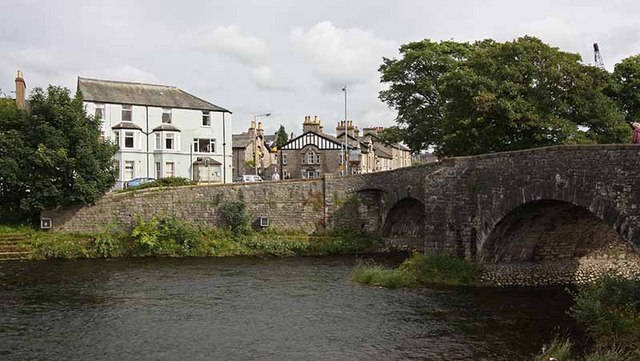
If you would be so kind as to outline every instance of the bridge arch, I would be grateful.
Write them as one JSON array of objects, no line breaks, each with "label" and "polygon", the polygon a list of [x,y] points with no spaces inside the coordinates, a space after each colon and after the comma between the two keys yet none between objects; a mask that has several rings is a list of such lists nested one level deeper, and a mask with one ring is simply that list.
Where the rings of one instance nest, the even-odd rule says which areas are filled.
[{"label": "bridge arch", "polygon": [[424,241],[425,231],[425,205],[418,199],[411,197],[405,197],[394,204],[389,210],[386,215],[382,229],[382,236],[387,240],[397,244],[401,244],[411,248],[417,248],[421,247]]},{"label": "bridge arch", "polygon": [[593,211],[584,206],[563,200],[549,199],[542,199],[523,203],[508,210],[494,225],[485,220],[481,226],[486,235],[481,241],[478,247],[478,257],[481,262],[496,263],[530,261],[549,261],[587,257],[600,257],[612,252],[619,254],[633,253],[634,249],[629,229],[626,225],[625,217],[613,207],[595,207]]}]

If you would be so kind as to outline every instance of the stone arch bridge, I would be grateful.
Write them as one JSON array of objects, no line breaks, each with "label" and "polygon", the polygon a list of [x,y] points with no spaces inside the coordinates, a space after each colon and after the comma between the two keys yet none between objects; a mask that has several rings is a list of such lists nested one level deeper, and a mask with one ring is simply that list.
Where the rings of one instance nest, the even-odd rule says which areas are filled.
[{"label": "stone arch bridge", "polygon": [[219,204],[230,199],[243,199],[252,218],[267,217],[272,227],[302,229],[312,232],[341,227],[357,228],[377,234],[400,246],[431,250],[444,250],[475,260],[490,263],[571,258],[618,246],[631,250],[640,251],[640,147],[632,145],[587,145],[583,146],[560,146],[448,159],[435,163],[384,172],[343,177],[327,176],[321,179],[186,187],[164,190],[153,189],[108,195],[90,207],[42,212],[42,216],[52,219],[54,229],[65,231],[95,231],[115,223],[130,226],[136,217],[150,217],[154,214],[169,213],[205,224],[217,224]]}]

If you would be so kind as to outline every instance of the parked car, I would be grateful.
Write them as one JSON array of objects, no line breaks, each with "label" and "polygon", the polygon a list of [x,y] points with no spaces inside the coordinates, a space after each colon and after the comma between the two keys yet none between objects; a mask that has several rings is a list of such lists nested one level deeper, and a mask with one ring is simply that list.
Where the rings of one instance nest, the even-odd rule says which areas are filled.
[{"label": "parked car", "polygon": [[244,175],[235,180],[238,182],[262,182],[263,180],[260,176],[256,175]]},{"label": "parked car", "polygon": [[139,178],[135,178],[125,182],[124,184],[124,188],[127,188],[139,186],[143,184],[151,182],[156,180],[154,178],[150,178],[143,177]]}]

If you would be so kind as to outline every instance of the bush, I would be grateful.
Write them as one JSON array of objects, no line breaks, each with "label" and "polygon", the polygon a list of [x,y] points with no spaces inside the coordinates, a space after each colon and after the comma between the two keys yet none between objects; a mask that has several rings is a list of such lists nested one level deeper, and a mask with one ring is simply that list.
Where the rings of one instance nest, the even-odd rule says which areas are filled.
[{"label": "bush", "polygon": [[580,286],[574,296],[576,303],[571,309],[571,314],[581,326],[585,328],[589,337],[594,341],[597,348],[604,349],[636,352],[640,358],[640,316],[640,282],[619,277],[604,277],[592,284]]},{"label": "bush", "polygon": [[235,234],[245,234],[251,231],[249,217],[247,213],[245,203],[241,201],[233,201],[224,203],[220,208],[219,211],[222,222],[227,227]]},{"label": "bush", "polygon": [[473,285],[478,283],[481,270],[481,266],[453,256],[435,254],[425,255],[415,252],[411,257],[404,261],[399,268],[391,270],[375,264],[361,264],[356,267],[351,279],[356,282],[369,285],[389,287],[415,287],[433,284],[448,285]]},{"label": "bush", "polygon": [[566,338],[561,339],[556,337],[552,342],[548,348],[547,348],[533,359],[535,361],[547,361],[553,358],[557,360],[566,361],[571,361],[571,350],[573,346],[572,342]]},{"label": "bush", "polygon": [[168,177],[159,179],[146,183],[144,183],[134,187],[130,187],[119,191],[121,192],[134,191],[143,189],[161,187],[174,187],[194,185],[198,183],[187,178],[177,177]]},{"label": "bush", "polygon": [[146,221],[138,217],[135,225],[131,233],[134,243],[135,252],[139,255],[197,255],[202,247],[204,242],[198,227],[186,221],[179,219],[174,216],[158,216]]},{"label": "bush", "polygon": [[126,240],[126,235],[119,233],[108,233],[106,232],[98,234],[93,240],[94,246],[94,251],[97,256],[105,258],[115,257],[119,257],[124,255],[128,253],[128,246]]}]

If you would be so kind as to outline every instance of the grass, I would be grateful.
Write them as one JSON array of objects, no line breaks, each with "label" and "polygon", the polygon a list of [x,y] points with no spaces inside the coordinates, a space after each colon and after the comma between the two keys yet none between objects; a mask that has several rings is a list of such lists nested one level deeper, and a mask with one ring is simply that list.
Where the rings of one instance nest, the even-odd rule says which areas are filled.
[{"label": "grass", "polygon": [[640,360],[640,281],[626,279],[619,277],[606,276],[591,284],[581,285],[573,295],[575,302],[569,313],[586,332],[592,345],[586,354],[572,358],[570,353],[571,343],[568,339],[562,340],[556,339],[549,350],[533,360],[548,360],[548,357],[554,357],[559,360],[602,361],[632,361]]},{"label": "grass", "polygon": [[389,269],[373,263],[367,262],[358,264],[352,274],[352,281],[366,285],[392,288],[405,287],[417,287],[429,285],[444,285],[459,286],[478,285],[481,266],[453,256],[433,254],[426,255],[415,252],[411,257],[406,260],[396,269]]},{"label": "grass", "polygon": [[151,256],[160,257],[203,256],[284,256],[307,255],[337,255],[375,252],[383,247],[382,240],[362,234],[340,231],[321,236],[311,236],[299,231],[277,231],[268,229],[257,232],[250,230],[235,232],[228,228],[209,228],[189,223],[171,216],[162,216],[147,220],[137,219],[135,228],[129,233],[113,231],[93,234],[71,234],[51,232],[34,232],[30,246],[31,257],[35,259],[64,258],[139,257]]}]

